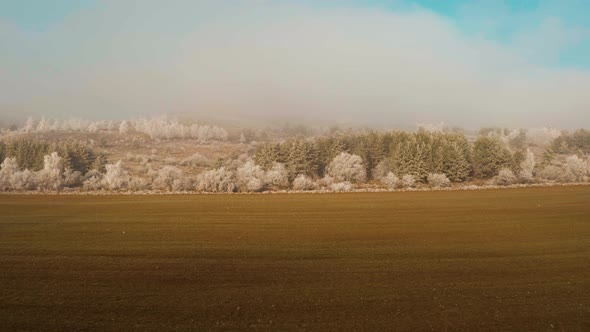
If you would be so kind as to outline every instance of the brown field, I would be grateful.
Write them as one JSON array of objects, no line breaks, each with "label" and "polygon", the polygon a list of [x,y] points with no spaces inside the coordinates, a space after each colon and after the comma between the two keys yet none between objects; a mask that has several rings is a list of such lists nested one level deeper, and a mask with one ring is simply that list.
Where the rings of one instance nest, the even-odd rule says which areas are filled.
[{"label": "brown field", "polygon": [[185,330],[500,330],[547,330],[590,331],[590,186],[566,187],[476,191],[339,194],[146,196],[0,196],[0,329],[12,331],[25,330],[76,331],[82,330],[143,331]]}]

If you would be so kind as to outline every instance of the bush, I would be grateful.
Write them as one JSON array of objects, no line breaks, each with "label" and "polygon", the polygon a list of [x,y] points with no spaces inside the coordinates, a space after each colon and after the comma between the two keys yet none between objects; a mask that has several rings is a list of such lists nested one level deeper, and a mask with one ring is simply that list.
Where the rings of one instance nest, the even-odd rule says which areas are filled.
[{"label": "bush", "polygon": [[153,179],[152,188],[154,189],[172,191],[182,191],[189,190],[193,189],[192,183],[189,179],[185,179],[182,171],[176,167],[172,166],[165,166],[158,171],[155,175]]},{"label": "bush", "polygon": [[407,175],[409,174],[402,176],[401,183],[402,187],[406,188],[410,188],[414,187],[416,182],[415,178],[411,175]]},{"label": "bush", "polygon": [[301,191],[313,190],[317,189],[317,185],[313,180],[306,176],[302,174],[300,174],[294,179],[293,184],[293,189],[296,190],[303,190]]},{"label": "bush", "polygon": [[427,180],[430,185],[435,188],[449,187],[451,183],[450,181],[445,174],[434,174],[432,173],[427,176]]},{"label": "bush", "polygon": [[204,192],[234,192],[236,188],[233,177],[233,173],[227,170],[223,167],[215,170],[206,171],[198,175],[197,180],[197,190]]},{"label": "bush", "polygon": [[123,189],[127,187],[129,182],[129,176],[127,171],[123,169],[122,162],[121,160],[114,164],[110,164],[106,165],[106,173],[102,179],[104,188],[110,190],[116,190]]},{"label": "bush", "polygon": [[44,157],[44,168],[37,173],[38,183],[38,188],[41,190],[59,190],[63,187],[64,181],[63,177],[64,167],[61,156],[60,158],[57,153],[53,151],[53,153]]},{"label": "bush", "polygon": [[569,182],[579,182],[583,181],[586,174],[586,161],[580,158],[576,154],[567,158],[566,159],[566,175]]},{"label": "bush", "polygon": [[264,188],[265,171],[259,166],[254,164],[254,162],[250,160],[245,164],[237,169],[237,173],[236,174],[238,189],[243,192],[255,192],[262,191]]},{"label": "bush", "polygon": [[505,186],[513,184],[517,182],[517,178],[511,170],[507,168],[504,168],[499,171],[498,175],[494,178],[494,184],[502,186]]},{"label": "bush", "polygon": [[396,175],[391,172],[390,171],[387,175],[381,178],[381,182],[388,188],[392,189],[397,188],[400,184],[401,186],[400,180]]},{"label": "bush", "polygon": [[271,169],[266,172],[265,177],[265,181],[266,185],[274,189],[278,189],[287,188],[289,185],[288,172],[286,168],[283,164],[279,163],[274,163]]}]

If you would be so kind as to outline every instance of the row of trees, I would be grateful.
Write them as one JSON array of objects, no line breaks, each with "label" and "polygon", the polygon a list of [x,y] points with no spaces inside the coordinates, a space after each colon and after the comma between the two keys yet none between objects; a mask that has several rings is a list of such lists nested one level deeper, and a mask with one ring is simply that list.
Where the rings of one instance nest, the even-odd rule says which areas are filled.
[{"label": "row of trees", "polygon": [[420,182],[425,182],[429,174],[445,174],[452,182],[463,182],[475,178],[487,179],[497,175],[501,168],[517,169],[523,157],[523,153],[512,153],[497,136],[481,136],[474,144],[470,144],[464,134],[421,131],[417,133],[400,132],[357,134],[346,135],[341,133],[315,139],[291,139],[281,143],[265,143],[256,150],[255,161],[265,169],[276,162],[285,163],[291,180],[300,174],[316,178],[325,176],[329,164],[335,157],[344,152],[360,157],[367,179],[379,179],[391,172],[398,176],[409,174]]},{"label": "row of trees", "polygon": [[229,135],[227,131],[221,127],[215,126],[195,124],[183,124],[176,120],[169,119],[165,117],[147,119],[125,120],[120,122],[110,121],[92,121],[79,119],[53,120],[42,118],[38,121],[30,116],[20,131],[27,133],[70,132],[92,133],[103,132],[108,132],[124,134],[134,133],[133,132],[146,134],[153,139],[175,139],[179,138],[188,139],[195,139],[202,143],[213,141],[223,141],[227,140]]},{"label": "row of trees", "polygon": [[[121,161],[105,165],[105,157],[76,141],[51,144],[33,140],[17,140],[7,143],[0,143],[0,160],[5,160],[2,164],[1,190],[57,190],[68,187],[79,187],[89,190],[144,190],[226,192],[253,192],[285,189],[347,191],[367,184],[390,188],[403,188],[426,184],[432,187],[447,187],[454,183],[461,183],[474,180],[479,184],[484,182],[502,185],[551,181],[556,182],[586,182],[590,166],[590,160],[573,155],[566,158],[556,153],[552,143],[538,164],[532,149],[515,149],[495,132],[479,137],[471,142],[461,133],[419,131],[415,133],[402,132],[336,133],[315,138],[294,138],[278,143],[266,143],[257,146],[252,159],[246,157],[211,163],[202,155],[196,154],[184,159],[174,159],[174,163],[164,161],[164,166],[155,171],[147,159],[145,164],[146,171],[140,176],[131,175]],[[183,170],[207,167],[213,167],[196,176],[188,176]]]},{"label": "row of trees", "polygon": [[[351,155],[358,167],[364,167],[364,175],[357,182],[368,180],[381,180],[390,174],[398,178],[408,175],[418,182],[429,183],[429,179],[434,179],[433,174],[444,174],[449,181],[458,183],[474,180],[489,180],[501,174],[512,174],[515,179],[509,182],[529,183],[534,181],[536,175],[545,180],[568,182],[583,180],[587,166],[585,160],[575,155],[567,159],[565,163],[560,163],[557,159],[552,147],[555,143],[549,145],[541,163],[537,165],[533,152],[525,146],[519,149],[514,148],[496,133],[480,136],[471,144],[463,133],[453,133],[420,131],[416,133],[400,132],[356,134],[345,134],[339,133],[315,139],[292,139],[279,143],[266,143],[257,148],[254,159],[265,170],[276,161],[285,164],[291,181],[301,174],[313,178],[322,178],[329,172],[330,163],[346,154]],[[561,177],[557,179],[554,173],[560,173]],[[573,137],[581,137],[578,131]]]}]

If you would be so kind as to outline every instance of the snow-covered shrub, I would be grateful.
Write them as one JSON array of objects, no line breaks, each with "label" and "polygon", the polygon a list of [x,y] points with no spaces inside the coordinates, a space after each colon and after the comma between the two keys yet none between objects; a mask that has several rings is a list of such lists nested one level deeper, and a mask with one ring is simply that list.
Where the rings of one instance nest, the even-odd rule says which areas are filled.
[{"label": "snow-covered shrub", "polygon": [[64,179],[64,186],[69,188],[73,188],[82,186],[83,184],[83,178],[82,173],[78,171],[74,171],[69,168],[65,170],[63,175]]},{"label": "snow-covered shrub", "polygon": [[293,184],[293,189],[296,190],[313,190],[317,188],[317,186],[315,182],[310,178],[302,174],[300,174],[294,179]]},{"label": "snow-covered shrub", "polygon": [[496,177],[494,177],[494,184],[502,186],[505,186],[510,185],[516,183],[517,179],[513,172],[510,169],[504,168],[502,169],[501,169]]},{"label": "snow-covered shrub", "polygon": [[106,165],[106,172],[102,180],[104,188],[110,190],[116,190],[123,189],[127,187],[129,182],[129,175],[127,171],[123,168],[122,161],[119,160],[116,164],[110,164]]},{"label": "snow-covered shrub", "polygon": [[83,188],[90,191],[99,190],[103,188],[103,182],[102,180],[104,176],[105,175],[95,170],[91,170],[91,171],[87,173],[84,177]]},{"label": "snow-covered shrub", "polygon": [[255,192],[260,191],[264,189],[265,172],[261,167],[256,165],[251,159],[242,166],[237,169],[236,176],[237,181],[238,189],[243,192]]},{"label": "snow-covered shrub", "polygon": [[46,155],[44,158],[44,168],[37,173],[38,183],[38,188],[42,190],[60,190],[63,186],[63,178],[64,166],[61,158],[55,151],[50,155]]},{"label": "snow-covered shrub", "polygon": [[535,159],[534,154],[529,150],[531,149],[527,149],[525,160],[521,163],[520,167],[519,178],[522,182],[529,183],[533,181],[533,174],[535,166]]},{"label": "snow-covered shrub", "polygon": [[204,156],[198,153],[196,153],[182,160],[180,163],[182,166],[203,167],[207,167],[209,164],[209,159]]},{"label": "snow-covered shrub", "polygon": [[391,172],[390,172],[385,176],[380,179],[380,181],[388,188],[393,189],[399,186],[400,184],[400,180],[396,175]]},{"label": "snow-covered shrub", "polygon": [[233,172],[227,170],[223,167],[215,170],[206,171],[198,175],[197,180],[197,190],[204,192],[231,192],[235,191],[236,187],[233,176]]},{"label": "snow-covered shrub", "polygon": [[10,182],[13,190],[34,190],[38,185],[37,180],[37,176],[35,173],[28,170],[25,170],[14,173]]},{"label": "snow-covered shrub", "polygon": [[541,169],[537,172],[537,177],[543,180],[548,181],[556,182],[561,181],[564,179],[564,172],[563,168],[560,167],[555,165],[548,165]]},{"label": "snow-covered shrub", "polygon": [[153,180],[152,185],[153,189],[175,191],[180,191],[189,190],[193,189],[193,185],[189,179],[185,179],[182,170],[176,167],[172,166],[165,166],[159,170]]},{"label": "snow-covered shrub", "polygon": [[352,190],[352,186],[353,187],[351,183],[347,181],[344,182],[334,183],[330,186],[330,190],[336,192],[349,192]]},{"label": "snow-covered shrub", "polygon": [[573,182],[578,182],[582,181],[586,175],[586,161],[580,158],[576,154],[567,158],[566,159],[566,163],[565,167],[567,179]]},{"label": "snow-covered shrub", "polygon": [[265,175],[265,182],[267,186],[273,189],[278,189],[287,188],[289,185],[288,172],[286,168],[283,164],[275,162],[270,170],[267,171]]},{"label": "snow-covered shrub", "polygon": [[416,181],[414,177],[411,175],[407,174],[403,176],[401,180],[401,186],[404,188],[411,188],[415,186]]},{"label": "snow-covered shrub", "polygon": [[332,160],[332,162],[328,165],[327,170],[328,175],[332,176],[335,180],[340,182],[344,181],[355,182],[364,182],[366,179],[366,171],[363,165],[362,159],[359,155],[354,155],[344,152],[342,152]]},{"label": "snow-covered shrub", "polygon": [[430,173],[427,177],[428,184],[435,188],[439,188],[446,187],[450,186],[451,182],[450,181],[445,174],[436,174]]}]

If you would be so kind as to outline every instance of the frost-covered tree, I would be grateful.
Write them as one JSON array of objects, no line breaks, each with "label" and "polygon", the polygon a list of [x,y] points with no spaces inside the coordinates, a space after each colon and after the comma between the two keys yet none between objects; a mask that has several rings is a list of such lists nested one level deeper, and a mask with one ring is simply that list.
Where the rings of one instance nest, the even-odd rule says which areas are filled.
[{"label": "frost-covered tree", "polygon": [[26,121],[25,125],[23,129],[24,132],[29,133],[35,130],[35,122],[33,118],[34,117],[28,117]]},{"label": "frost-covered tree", "polygon": [[535,165],[536,164],[534,155],[530,149],[527,149],[525,160],[521,163],[520,168],[519,177],[521,181],[526,182],[532,182],[534,177],[534,173]]},{"label": "frost-covered tree", "polygon": [[441,168],[442,173],[446,174],[449,179],[454,182],[463,182],[469,179],[473,170],[471,159],[471,149],[467,140],[463,135],[453,135],[451,141],[446,144],[442,147],[443,151],[442,169]]},{"label": "frost-covered tree", "polygon": [[16,158],[6,158],[3,162],[0,167],[0,191],[7,191],[12,189],[12,185],[11,182],[15,174],[19,171],[19,167]]},{"label": "frost-covered tree", "polygon": [[441,188],[450,186],[451,182],[450,181],[445,174],[439,173],[441,174],[430,173],[427,178],[427,181],[432,187],[437,188]]},{"label": "frost-covered tree", "polygon": [[473,155],[474,175],[478,178],[490,178],[498,174],[499,171],[503,168],[510,168],[512,165],[512,157],[510,152],[498,137],[490,136],[483,136],[478,138],[474,144]]},{"label": "frost-covered tree", "polygon": [[300,190],[304,191],[317,189],[317,184],[310,178],[302,174],[298,175],[293,181],[293,189],[296,190]]},{"label": "frost-covered tree", "polygon": [[342,152],[332,160],[332,162],[328,165],[327,172],[335,181],[340,182],[346,181],[358,183],[363,183],[366,179],[366,171],[361,157],[360,156]]},{"label": "frost-covered tree", "polygon": [[506,168],[502,168],[496,177],[494,177],[494,182],[496,185],[505,186],[510,185],[516,183],[517,179],[513,172],[510,169]]},{"label": "frost-covered tree", "polygon": [[316,143],[314,141],[310,141],[303,139],[298,139],[290,143],[287,160],[287,168],[289,172],[290,179],[291,179],[301,174],[308,176],[318,176],[319,165],[318,150]]},{"label": "frost-covered tree", "polygon": [[116,190],[123,189],[127,187],[129,182],[129,175],[127,171],[123,168],[122,161],[120,160],[114,164],[110,164],[106,165],[106,172],[102,180],[104,188],[110,190]]},{"label": "frost-covered tree", "polygon": [[414,177],[414,176],[407,174],[402,177],[401,182],[402,187],[407,188],[411,188],[415,186],[416,181]]},{"label": "frost-covered tree", "polygon": [[123,134],[128,134],[130,130],[130,123],[127,121],[125,120],[121,122],[119,126],[119,133],[125,135]]},{"label": "frost-covered tree", "polygon": [[372,177],[373,179],[380,180],[387,176],[390,172],[391,174],[391,166],[389,162],[389,160],[385,159],[378,163],[376,167],[372,170]]},{"label": "frost-covered tree", "polygon": [[236,174],[237,185],[239,190],[243,192],[255,192],[264,190],[265,178],[265,173],[263,169],[259,166],[254,164],[253,160],[249,160],[242,166],[237,169]]},{"label": "frost-covered tree", "polygon": [[64,179],[63,180],[64,165],[61,157],[55,152],[52,153],[44,157],[44,168],[37,173],[38,181],[38,188],[42,190],[59,190],[63,187]]},{"label": "frost-covered tree", "polygon": [[586,160],[579,158],[576,154],[566,158],[566,162],[565,166],[566,174],[567,178],[572,182],[579,182],[583,181],[587,171],[586,166]]},{"label": "frost-covered tree", "polygon": [[265,177],[265,182],[267,186],[273,189],[280,189],[287,188],[289,185],[288,172],[286,168],[283,164],[279,163],[274,163],[271,169],[266,172]]},{"label": "frost-covered tree", "polygon": [[204,192],[234,192],[236,188],[233,172],[226,170],[223,166],[221,168],[204,172],[198,175],[197,180],[197,190]]}]

